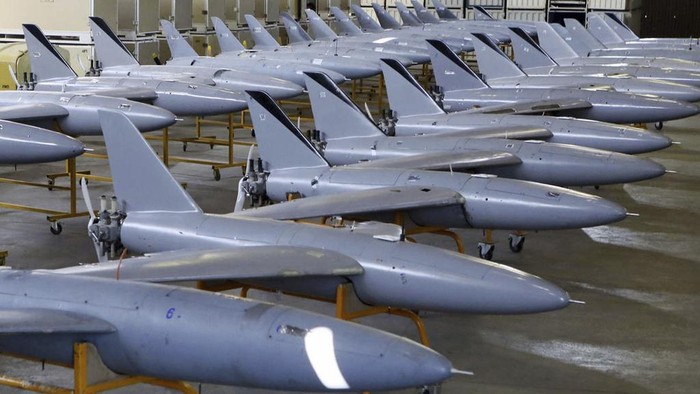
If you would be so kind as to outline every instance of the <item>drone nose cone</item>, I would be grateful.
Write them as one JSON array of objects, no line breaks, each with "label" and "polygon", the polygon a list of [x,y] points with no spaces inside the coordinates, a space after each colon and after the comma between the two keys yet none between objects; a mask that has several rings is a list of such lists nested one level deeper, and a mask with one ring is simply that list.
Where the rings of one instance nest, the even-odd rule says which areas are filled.
[{"label": "drone nose cone", "polygon": [[[267,379],[266,384],[273,388],[288,387],[292,386],[283,375],[296,376],[295,389],[302,391],[325,391],[340,390],[357,392],[395,390],[440,383],[452,376],[452,365],[445,357],[426,347],[410,340],[372,328],[306,312],[294,311],[280,315],[282,323],[274,323],[275,330],[271,335],[279,338],[280,344],[274,348],[261,349],[261,353],[270,350],[277,353],[270,354],[279,361],[269,366],[285,372]],[[300,353],[305,355],[306,362],[299,362]],[[269,358],[270,352],[263,355]]]},{"label": "drone nose cone", "polygon": [[408,54],[406,56],[416,63],[421,64],[426,64],[430,62],[430,57],[428,53],[426,52],[421,52],[423,51],[419,52]]},{"label": "drone nose cone", "polygon": [[492,301],[504,305],[508,305],[513,309],[503,309],[501,313],[536,313],[561,309],[569,305],[570,301],[568,293],[559,287],[536,276],[514,269],[501,266],[501,269],[491,269],[484,278],[497,290],[490,295],[499,298]]},{"label": "drone nose cone", "polygon": [[85,152],[85,146],[79,141],[66,135],[32,126],[11,123],[3,121],[0,125],[0,163],[11,164],[40,163],[58,161],[78,156]]},{"label": "drone nose cone", "polygon": [[662,134],[637,127],[600,122],[580,120],[570,120],[565,129],[561,129],[554,136],[552,142],[566,143],[628,154],[644,153],[663,149],[669,147],[672,143],[671,139]]},{"label": "drone nose cone", "polygon": [[673,140],[667,136],[657,133],[648,133],[649,135],[641,141],[640,141],[638,150],[644,148],[639,152],[648,152],[655,151],[667,148],[673,144]]},{"label": "drone nose cone", "polygon": [[167,110],[150,105],[138,103],[132,103],[129,111],[124,111],[124,113],[137,128],[139,130],[143,132],[157,130],[170,126],[176,122],[176,117],[174,114]]},{"label": "drone nose cone", "polygon": [[60,155],[64,159],[79,156],[85,152],[85,145],[80,141],[70,137],[65,136],[63,137],[67,137],[59,144],[55,144],[58,148]]},{"label": "drone nose cone", "polygon": [[261,90],[267,92],[272,98],[276,100],[281,99],[286,99],[290,98],[295,97],[303,93],[303,87],[292,82],[284,80],[279,80],[279,83],[271,84],[266,85],[261,87]]},{"label": "drone nose cone", "polygon": [[683,101],[691,103],[700,101],[700,88],[692,86],[682,84],[674,83],[669,82],[667,88],[659,92],[659,96],[671,99]]},{"label": "drone nose cone", "polygon": [[155,105],[168,110],[179,116],[210,115],[225,114],[239,111],[246,108],[246,103],[242,93],[211,86],[198,84],[189,84],[178,82],[161,82],[158,88],[158,97],[154,103]]},{"label": "drone nose cone", "polygon": [[[566,294],[554,285],[525,272],[478,258],[441,249],[432,248],[421,245],[399,243],[371,257],[371,261],[363,262],[368,274],[354,281],[355,289],[367,303],[375,305],[393,305],[401,308],[459,313],[500,314],[510,314],[540,312],[565,306],[561,299]],[[377,258],[387,264],[386,269],[375,269],[372,265]],[[392,286],[381,286],[382,283],[392,283]],[[431,292],[425,292],[425,288],[430,288]],[[527,303],[533,301],[532,305]]]},{"label": "drone nose cone", "polygon": [[244,95],[240,92],[235,92],[219,89],[215,94],[208,96],[201,100],[202,103],[207,104],[201,115],[205,115],[228,114],[241,111],[247,107]]},{"label": "drone nose cone", "polygon": [[686,101],[664,100],[658,107],[656,110],[662,116],[664,120],[680,119],[692,116],[700,113],[700,108],[695,104]]},{"label": "drone nose cone", "polygon": [[647,122],[652,122],[686,118],[700,113],[700,107],[690,102],[672,100],[658,99],[648,99],[648,97],[644,103],[638,103],[637,107],[640,111],[648,116]]},{"label": "drone nose cone", "polygon": [[189,103],[192,109],[193,115],[209,115],[226,114],[240,111],[248,107],[243,93],[204,85],[200,85],[195,89],[191,89],[196,92],[191,97]]},{"label": "drone nose cone", "polygon": [[632,154],[651,152],[667,148],[673,144],[672,139],[660,133],[652,132],[629,127],[628,130],[623,130],[620,139],[621,139],[619,149],[613,149],[618,152]]},{"label": "drone nose cone", "polygon": [[469,192],[462,193],[467,200],[466,207],[470,223],[477,228],[534,230],[583,228],[616,222],[626,217],[626,210],[619,205],[596,196],[559,187],[539,183],[497,178],[491,178],[479,176],[468,180]]},{"label": "drone nose cone", "polygon": [[31,138],[31,147],[28,147],[30,152],[34,152],[40,155],[45,161],[55,161],[75,157],[85,152],[85,145],[77,139],[58,133],[47,131],[46,132],[32,133]]},{"label": "drone nose cone", "polygon": [[[399,387],[416,387],[437,384],[451,377],[452,373],[452,365],[445,357],[430,349],[403,338],[395,337],[389,342],[383,343],[361,341],[356,341],[344,350],[338,350],[338,364],[350,388],[361,388],[381,391],[395,389]],[[393,376],[398,381],[393,384],[387,381],[387,376]],[[358,342],[366,342],[360,346]],[[363,349],[358,352],[358,346]]]},{"label": "drone nose cone", "polygon": [[374,64],[369,62],[351,62],[354,64],[349,64],[345,64],[335,70],[342,74],[349,79],[358,79],[367,78],[379,74],[381,71],[378,64]]},{"label": "drone nose cone", "polygon": [[214,81],[216,86],[236,92],[242,92],[248,90],[253,90],[266,91],[274,100],[294,97],[303,93],[303,87],[293,82],[284,79],[246,72],[226,70],[218,72],[214,77]]},{"label": "drone nose cone", "polygon": [[560,195],[563,207],[562,214],[570,218],[566,228],[581,228],[592,227],[617,222],[623,220],[627,215],[627,210],[619,204],[594,195],[567,190],[567,192]]},{"label": "drone nose cone", "polygon": [[635,182],[662,176],[667,172],[665,167],[651,160],[634,156],[623,154],[613,154],[611,157],[611,167],[606,171],[610,178],[610,183],[624,183]]},{"label": "drone nose cone", "polygon": [[623,79],[612,83],[616,90],[623,92],[638,94],[651,95],[666,99],[690,102],[700,101],[700,88],[683,84],[673,82],[656,80],[633,79],[628,80]]},{"label": "drone nose cone", "polygon": [[681,102],[680,108],[678,111],[679,115],[678,118],[683,118],[695,115],[699,113],[700,113],[700,107],[697,105],[690,102]]}]

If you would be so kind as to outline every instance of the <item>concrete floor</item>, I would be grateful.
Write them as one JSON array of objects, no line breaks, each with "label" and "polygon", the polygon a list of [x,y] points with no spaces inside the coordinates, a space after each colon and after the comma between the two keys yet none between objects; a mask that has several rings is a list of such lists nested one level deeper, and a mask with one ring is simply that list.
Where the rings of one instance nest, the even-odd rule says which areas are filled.
[{"label": "concrete floor", "polygon": [[[677,173],[658,179],[630,185],[583,189],[615,201],[640,214],[613,225],[582,230],[530,233],[523,254],[513,254],[508,250],[505,231],[496,234],[498,240],[494,260],[546,278],[570,292],[572,298],[585,301],[587,305],[573,305],[559,312],[524,316],[476,316],[424,314],[432,347],[448,357],[457,368],[475,371],[475,377],[456,376],[441,386],[443,393],[484,392],[497,393],[603,392],[608,393],[697,393],[700,382],[700,243],[695,237],[700,236],[700,136],[697,130],[700,116],[667,124],[663,132],[683,144],[648,155]],[[52,235],[43,214],[0,210],[0,248],[10,252],[7,264],[17,268],[56,268],[94,260],[92,247],[85,230],[86,218],[64,220],[62,235]],[[210,167],[178,163],[171,168],[177,179],[187,183],[191,195],[208,212],[231,212],[240,169],[224,169],[221,181],[214,181]],[[72,376],[69,371],[50,366],[43,372],[40,364],[0,357],[0,373],[69,386]],[[67,193],[2,184],[0,195],[4,201],[61,209],[67,207]],[[46,173],[62,171],[62,163],[38,166],[0,167],[0,176],[42,181]],[[361,322],[417,340],[413,324],[400,318],[383,316],[365,319]],[[332,315],[331,305],[256,292],[256,297],[299,306]],[[225,159],[225,148],[191,144],[185,156]],[[87,168],[98,174],[109,174],[105,160],[79,159],[79,168]],[[260,393],[264,391],[203,385],[202,393]],[[480,234],[476,231],[460,231],[470,252],[474,252]],[[93,199],[112,190],[109,184],[89,182]],[[454,245],[437,236],[421,236],[418,241],[449,248]],[[169,392],[145,385],[116,391],[122,393]],[[178,143],[171,144],[171,154],[182,155]],[[99,139],[87,140],[100,151],[102,144]],[[246,148],[236,148],[236,157],[245,157]],[[0,393],[20,392],[14,389],[0,388]]]}]

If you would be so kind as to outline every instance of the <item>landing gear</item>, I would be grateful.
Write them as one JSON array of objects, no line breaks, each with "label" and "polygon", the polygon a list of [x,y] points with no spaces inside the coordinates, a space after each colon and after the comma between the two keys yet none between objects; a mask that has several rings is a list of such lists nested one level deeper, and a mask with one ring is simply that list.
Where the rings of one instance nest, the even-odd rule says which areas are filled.
[{"label": "landing gear", "polygon": [[55,235],[59,235],[62,231],[63,228],[62,227],[61,223],[57,221],[51,223],[50,228],[51,233]]},{"label": "landing gear", "polygon": [[439,394],[441,391],[440,386],[436,385],[434,386],[424,386],[417,391],[421,394]]},{"label": "landing gear", "polygon": [[508,241],[509,239],[509,247],[512,252],[516,253],[520,253],[523,249],[525,240],[525,236],[521,234],[516,233],[514,234],[509,234]]},{"label": "landing gear", "polygon": [[495,249],[495,245],[493,241],[493,231],[489,229],[483,229],[483,240],[478,243],[478,249],[479,257],[487,260],[491,260],[493,258],[493,254]]},{"label": "landing gear", "polygon": [[659,121],[654,124],[655,129],[658,131],[662,130],[664,125],[662,121]]},{"label": "landing gear", "polygon": [[480,258],[488,260],[492,260],[494,251],[495,250],[495,246],[493,243],[479,242],[478,247],[478,253]]},{"label": "landing gear", "polygon": [[221,177],[220,169],[214,167],[213,170],[214,178],[216,181],[220,181]]}]

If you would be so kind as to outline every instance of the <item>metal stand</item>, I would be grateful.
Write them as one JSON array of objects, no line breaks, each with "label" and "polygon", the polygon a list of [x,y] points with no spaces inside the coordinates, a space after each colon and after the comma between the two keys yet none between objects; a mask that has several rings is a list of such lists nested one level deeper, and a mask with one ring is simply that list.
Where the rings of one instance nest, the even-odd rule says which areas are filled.
[{"label": "metal stand", "polygon": [[394,213],[394,224],[401,226],[404,230],[405,235],[407,240],[414,243],[418,243],[415,239],[409,236],[419,234],[426,234],[426,233],[450,237],[455,243],[458,252],[463,254],[465,253],[463,241],[461,239],[456,233],[445,228],[441,227],[418,226],[414,228],[408,229],[405,228],[404,212],[399,211]]},{"label": "metal stand", "polygon": [[[287,100],[280,100],[279,103],[280,107],[287,105],[296,107],[296,118],[300,121],[309,122],[313,122],[313,116],[304,116],[304,109],[311,110],[311,105],[309,101]],[[294,117],[289,116],[291,120]]]},{"label": "metal stand", "polygon": [[[227,114],[227,121],[222,121],[206,119],[200,117],[196,117],[195,122],[195,137],[179,138],[170,138],[168,128],[165,128],[162,133],[161,139],[163,147],[163,162],[167,166],[172,162],[181,162],[211,166],[215,180],[221,180],[220,170],[225,168],[238,167],[244,168],[247,163],[244,161],[238,162],[234,161],[234,145],[239,145],[250,146],[255,144],[251,142],[234,141],[234,131],[236,127],[249,127],[244,124],[246,110],[240,113],[240,121],[238,124],[234,123],[234,114]],[[228,150],[227,162],[222,162],[171,156],[169,150],[169,142],[174,141],[182,142],[183,146],[183,151],[186,151],[188,143],[208,144],[212,149],[215,145],[222,146],[226,146]],[[227,127],[228,133],[228,138],[223,140],[219,139],[214,136],[203,136],[201,128],[203,124],[218,125],[223,125]]]},{"label": "metal stand", "polygon": [[12,203],[0,202],[0,208],[47,214],[47,219],[51,224],[51,233],[58,234],[63,230],[59,220],[87,216],[90,214],[86,211],[77,212],[77,187],[76,158],[66,159],[66,171],[63,175],[69,177],[69,187],[57,186],[54,183],[57,175],[52,178],[49,175],[49,184],[47,185],[36,183],[12,180],[10,179],[0,179],[0,182],[5,182],[33,186],[45,187],[50,190],[55,189],[70,190],[69,211],[62,211],[52,210]]},{"label": "metal stand", "polygon": [[0,385],[41,393],[58,394],[87,394],[98,393],[123,387],[139,384],[147,384],[171,389],[188,394],[197,394],[196,390],[188,384],[183,382],[162,380],[155,378],[140,376],[126,376],[118,375],[108,369],[102,362],[94,346],[88,343],[75,343],[73,349],[74,388],[70,389],[21,380],[6,376],[0,376]]},{"label": "metal stand", "polygon": [[346,283],[338,286],[336,290],[336,317],[345,320],[353,320],[364,317],[381,314],[385,314],[401,316],[409,319],[415,323],[422,344],[429,347],[430,345],[426,330],[423,322],[416,312],[405,309],[380,306],[368,307],[360,302],[355,295],[352,283]]},{"label": "metal stand", "polygon": [[434,234],[439,235],[446,236],[452,239],[455,243],[458,252],[463,254],[465,253],[464,244],[459,235],[452,231],[448,230],[444,228],[434,227],[417,227],[405,231],[407,236],[419,234]]},{"label": "metal stand", "polygon": [[350,96],[353,102],[357,103],[361,107],[360,101],[369,104],[374,104],[376,108],[373,108],[373,116],[380,116],[383,104],[384,88],[383,76],[381,74],[377,77],[374,77],[356,80],[351,81]]}]

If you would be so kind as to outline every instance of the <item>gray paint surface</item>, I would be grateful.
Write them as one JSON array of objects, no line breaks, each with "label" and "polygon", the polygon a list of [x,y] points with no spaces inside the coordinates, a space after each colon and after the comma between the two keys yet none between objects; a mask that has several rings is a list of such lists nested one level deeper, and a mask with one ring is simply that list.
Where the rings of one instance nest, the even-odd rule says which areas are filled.
[{"label": "gray paint surface", "polygon": [[[330,391],[334,388],[358,390],[387,390],[437,383],[451,376],[451,365],[444,357],[431,350],[402,338],[373,329],[293,308],[188,289],[120,280],[91,278],[24,271],[4,270],[0,274],[3,292],[0,298],[0,351],[55,362],[72,364],[74,343],[87,342],[95,346],[102,360],[110,370],[126,375],[142,375],[164,379],[275,389],[310,391]],[[329,367],[341,376],[323,371]],[[325,352],[313,346],[326,346]],[[328,363],[321,367],[318,360]]]},{"label": "gray paint surface", "polygon": [[[238,248],[257,245],[322,246],[326,249],[344,254],[357,260],[366,273],[351,280],[358,296],[364,303],[430,310],[493,313],[520,313],[558,309],[568,305],[568,296],[554,285],[529,274],[482,260],[420,245],[387,241],[360,234],[349,234],[322,227],[231,215],[204,214],[175,180],[144,140],[121,115],[106,112],[101,114],[115,191],[120,207],[128,214],[121,227],[121,241],[130,251],[139,253],[168,251],[177,249]],[[345,278],[315,279],[308,278],[296,281],[288,280],[255,281],[271,288],[294,291],[325,298],[334,298],[337,284],[347,282]],[[424,291],[428,287],[436,290],[428,293]]]}]

